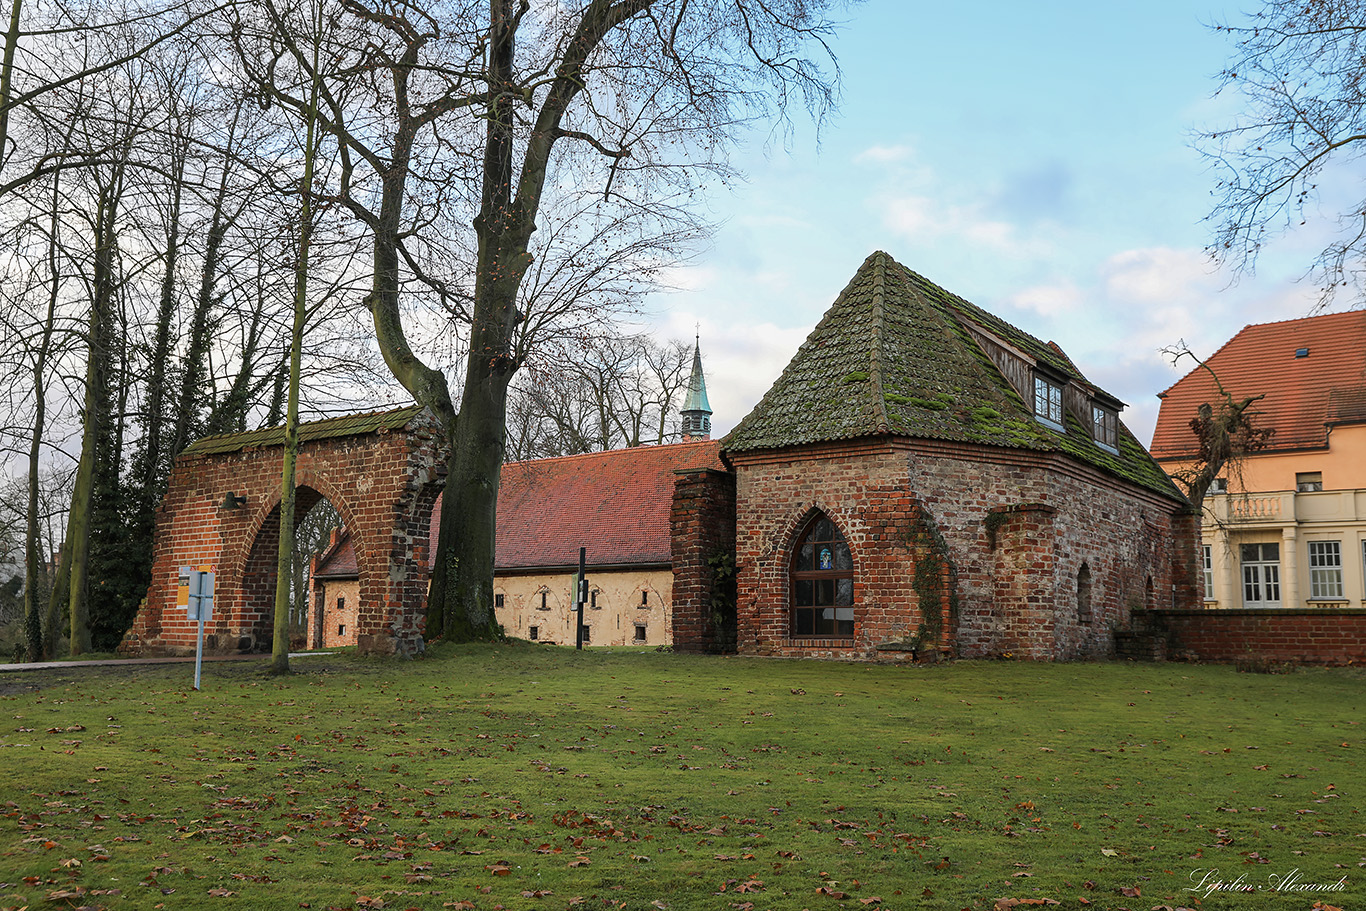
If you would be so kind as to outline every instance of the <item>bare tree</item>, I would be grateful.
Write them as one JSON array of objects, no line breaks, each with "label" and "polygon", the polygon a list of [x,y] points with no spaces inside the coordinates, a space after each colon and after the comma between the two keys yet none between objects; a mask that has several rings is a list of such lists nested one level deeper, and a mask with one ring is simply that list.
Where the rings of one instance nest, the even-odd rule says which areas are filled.
[{"label": "bare tree", "polygon": [[584,339],[562,339],[541,347],[520,374],[510,394],[507,442],[509,458],[522,460],[671,442],[677,439],[678,413],[691,366],[691,349],[679,340],[660,345],[645,335],[624,336],[603,332]]},{"label": "bare tree", "polygon": [[1359,298],[1363,293],[1361,265],[1366,252],[1366,197],[1359,189],[1358,164],[1366,149],[1366,0],[1265,0],[1259,10],[1239,22],[1216,26],[1236,42],[1232,63],[1221,73],[1221,91],[1238,92],[1246,108],[1241,116],[1226,127],[1206,133],[1200,140],[1201,150],[1215,163],[1218,180],[1215,206],[1209,218],[1217,226],[1210,254],[1238,270],[1253,269],[1267,239],[1317,218],[1316,203],[1326,186],[1358,195],[1346,199],[1337,214],[1337,232],[1314,260],[1308,272],[1321,284],[1323,302],[1350,284]]},{"label": "bare tree", "polygon": [[[554,197],[599,198],[611,218],[624,213],[661,226],[687,225],[694,215],[686,199],[709,174],[725,174],[724,148],[744,123],[803,103],[821,117],[834,97],[828,69],[831,0],[594,0],[568,4],[505,0],[435,0],[428,4],[393,0],[342,0],[340,10],[351,36],[324,55],[319,128],[339,142],[342,166],[334,197],[371,231],[373,282],[366,302],[384,360],[409,393],[443,420],[451,440],[451,456],[427,620],[427,635],[460,639],[496,636],[492,595],[493,533],[509,384],[521,362],[517,342],[527,275],[538,257],[537,223]],[[263,22],[253,9],[241,12],[232,26],[244,64],[261,92],[302,119],[310,108],[300,88],[310,70],[309,52],[277,15]],[[468,347],[458,409],[447,378],[415,352],[400,294],[414,279],[467,309]],[[442,232],[466,232],[474,258],[470,285],[456,290],[431,268],[441,260],[429,252]]]},{"label": "bare tree", "polygon": [[1195,438],[1194,459],[1187,465],[1172,473],[1172,478],[1183,489],[1198,515],[1203,515],[1204,499],[1217,479],[1230,473],[1240,478],[1243,461],[1249,455],[1268,446],[1274,434],[1274,428],[1259,427],[1251,407],[1264,398],[1266,394],[1237,398],[1226,389],[1213,369],[1191,351],[1183,341],[1161,350],[1175,365],[1188,356],[1199,369],[1207,373],[1214,386],[1213,401],[1201,403],[1187,422]]}]

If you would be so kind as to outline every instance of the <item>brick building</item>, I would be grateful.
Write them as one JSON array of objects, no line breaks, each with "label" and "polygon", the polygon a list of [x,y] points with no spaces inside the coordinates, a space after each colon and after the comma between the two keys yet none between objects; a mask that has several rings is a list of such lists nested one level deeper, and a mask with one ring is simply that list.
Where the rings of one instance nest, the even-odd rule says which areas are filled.
[{"label": "brick building", "polygon": [[1134,609],[1191,603],[1196,596],[1193,519],[1185,499],[1117,417],[1123,404],[1089,382],[1063,352],[945,291],[878,251],[866,260],[760,403],[722,441],[722,453],[735,475],[738,585],[738,648],[741,653],[793,656],[864,657],[939,654],[1065,659],[1112,654],[1115,631],[1128,626]]},{"label": "brick building", "polygon": [[[1122,403],[1089,382],[1063,352],[947,292],[878,252],[869,257],[759,404],[718,444],[709,440],[710,410],[697,356],[683,415],[689,442],[506,465],[500,493],[495,585],[499,620],[511,636],[572,643],[571,601],[579,547],[586,545],[593,602],[586,615],[590,644],[672,644],[680,650],[845,658],[1014,655],[1035,660],[1108,656],[1137,608],[1192,604],[1198,597],[1194,521],[1188,503],[1118,418]],[[336,540],[317,566],[320,583],[315,645],[355,641],[363,652],[417,652],[441,463],[429,416],[408,410],[309,424],[299,462],[302,498],[328,496],[352,535]],[[174,612],[174,567],[217,562],[225,589],[211,647],[219,651],[267,649],[279,470],[277,431],[204,440],[181,456],[159,516],[154,586],[127,643],[129,651],[184,650],[192,627]],[[246,509],[232,509],[233,491],[245,494]]]}]

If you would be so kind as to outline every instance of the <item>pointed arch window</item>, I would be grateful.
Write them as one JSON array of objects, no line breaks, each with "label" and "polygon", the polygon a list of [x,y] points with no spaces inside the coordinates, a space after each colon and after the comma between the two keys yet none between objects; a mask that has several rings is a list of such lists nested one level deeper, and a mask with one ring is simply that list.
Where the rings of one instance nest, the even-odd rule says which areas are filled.
[{"label": "pointed arch window", "polygon": [[853,601],[854,573],[850,550],[842,534],[828,517],[818,513],[810,522],[799,539],[793,555],[791,570],[792,608],[790,629],[792,637],[853,638],[855,628]]},{"label": "pointed arch window", "polygon": [[1088,565],[1084,561],[1078,571],[1077,580],[1077,618],[1080,623],[1088,624],[1092,622],[1092,586],[1091,573]]}]

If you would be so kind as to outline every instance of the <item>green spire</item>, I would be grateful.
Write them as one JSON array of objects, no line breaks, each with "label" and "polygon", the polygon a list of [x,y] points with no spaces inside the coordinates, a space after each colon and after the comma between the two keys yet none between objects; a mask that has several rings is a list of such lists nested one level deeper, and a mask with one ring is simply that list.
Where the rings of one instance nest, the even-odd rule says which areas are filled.
[{"label": "green spire", "polygon": [[682,418],[682,432],[684,439],[710,439],[712,409],[709,404],[700,355],[700,338],[695,341],[693,364],[686,396],[681,410]]}]

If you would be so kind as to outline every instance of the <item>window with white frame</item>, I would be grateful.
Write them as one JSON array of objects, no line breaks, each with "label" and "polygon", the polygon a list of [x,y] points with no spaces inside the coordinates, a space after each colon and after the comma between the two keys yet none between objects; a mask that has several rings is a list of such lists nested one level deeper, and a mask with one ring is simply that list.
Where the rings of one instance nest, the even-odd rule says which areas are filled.
[{"label": "window with white frame", "polygon": [[1204,582],[1204,600],[1215,600],[1214,589],[1214,576],[1212,564],[1212,546],[1205,543],[1202,547],[1202,562]]},{"label": "window with white frame", "polygon": [[1336,541],[1310,541],[1308,545],[1311,591],[1311,599],[1343,599],[1342,564],[1340,542]]},{"label": "window with white frame", "polygon": [[1034,379],[1034,412],[1037,418],[1061,426],[1063,422],[1063,410],[1062,387],[1046,377],[1036,373]]},{"label": "window with white frame", "polygon": [[1301,472],[1296,474],[1296,490],[1301,493],[1318,492],[1323,490],[1322,472]]},{"label": "window with white frame", "polygon": [[1281,601],[1279,578],[1279,543],[1253,543],[1240,545],[1240,554],[1242,566],[1243,594],[1244,605],[1248,607],[1279,607]]},{"label": "window with white frame", "polygon": [[1117,452],[1118,448],[1118,420],[1116,411],[1094,404],[1092,405],[1093,433],[1093,439],[1102,446]]}]

